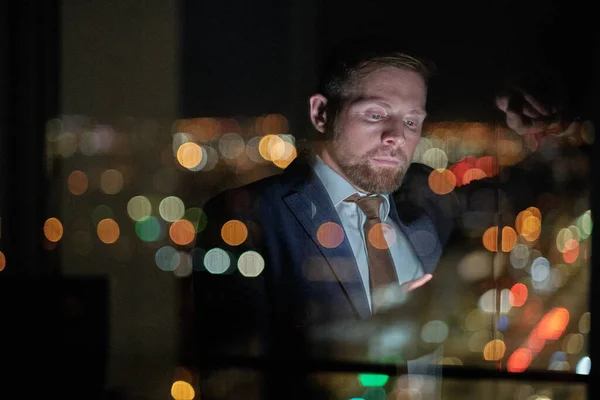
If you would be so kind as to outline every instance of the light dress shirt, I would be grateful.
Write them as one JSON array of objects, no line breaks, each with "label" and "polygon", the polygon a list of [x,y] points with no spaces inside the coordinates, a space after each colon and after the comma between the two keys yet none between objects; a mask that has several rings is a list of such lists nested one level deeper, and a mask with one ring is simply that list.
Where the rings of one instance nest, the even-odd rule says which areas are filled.
[{"label": "light dress shirt", "polygon": [[[363,227],[366,220],[366,216],[356,203],[343,201],[350,195],[357,193],[362,196],[367,195],[358,191],[340,175],[323,162],[321,158],[317,155],[313,164],[314,171],[323,184],[338,214],[343,226],[344,231],[352,248],[369,304],[372,312],[369,278],[368,256]],[[423,276],[423,268],[412,247],[403,233],[389,215],[390,207],[390,194],[382,194],[384,199],[380,207],[380,218],[382,222],[391,226],[393,231],[384,233],[385,238],[388,243],[398,278],[400,284]]]}]

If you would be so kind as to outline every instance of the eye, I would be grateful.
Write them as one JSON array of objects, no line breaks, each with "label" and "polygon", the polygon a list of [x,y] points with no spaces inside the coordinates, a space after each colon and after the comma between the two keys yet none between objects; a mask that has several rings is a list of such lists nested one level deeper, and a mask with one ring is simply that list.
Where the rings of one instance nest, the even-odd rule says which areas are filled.
[{"label": "eye", "polygon": [[407,120],[404,121],[405,125],[410,128],[413,129],[417,127],[418,123],[415,121],[407,119]]},{"label": "eye", "polygon": [[378,112],[369,111],[365,113],[368,120],[376,122],[379,121],[383,120],[385,117],[384,113]]}]

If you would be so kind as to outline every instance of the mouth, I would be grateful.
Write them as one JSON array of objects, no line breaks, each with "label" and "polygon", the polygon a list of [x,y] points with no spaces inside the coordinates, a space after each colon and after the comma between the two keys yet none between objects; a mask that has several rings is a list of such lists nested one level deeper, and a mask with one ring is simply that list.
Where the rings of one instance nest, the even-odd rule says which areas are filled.
[{"label": "mouth", "polygon": [[377,157],[372,159],[373,162],[377,164],[389,166],[396,166],[400,164],[400,160],[398,158],[384,157]]}]

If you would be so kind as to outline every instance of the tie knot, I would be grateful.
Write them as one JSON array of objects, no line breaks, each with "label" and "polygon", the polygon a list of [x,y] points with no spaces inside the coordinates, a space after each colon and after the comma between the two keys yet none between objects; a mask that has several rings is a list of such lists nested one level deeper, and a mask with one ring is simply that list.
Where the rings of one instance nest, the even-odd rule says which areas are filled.
[{"label": "tie knot", "polygon": [[354,202],[359,206],[364,213],[368,219],[379,219],[380,206],[384,198],[378,195],[374,196],[364,196],[362,197],[356,193],[345,199],[345,201]]}]

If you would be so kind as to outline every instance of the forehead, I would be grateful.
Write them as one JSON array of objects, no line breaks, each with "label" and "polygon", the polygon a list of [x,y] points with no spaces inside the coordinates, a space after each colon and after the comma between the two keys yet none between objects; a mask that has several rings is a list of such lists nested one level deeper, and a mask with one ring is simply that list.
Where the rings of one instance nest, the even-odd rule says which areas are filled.
[{"label": "forehead", "polygon": [[409,102],[416,107],[425,108],[427,91],[424,79],[416,71],[406,70],[388,66],[376,68],[361,75],[355,84],[351,95],[352,99],[378,97],[391,102],[396,101],[402,101]]}]

